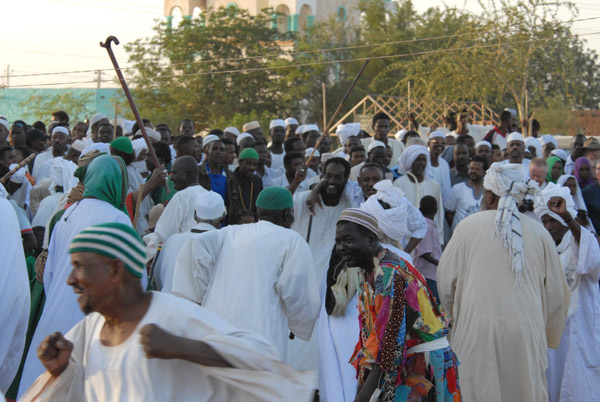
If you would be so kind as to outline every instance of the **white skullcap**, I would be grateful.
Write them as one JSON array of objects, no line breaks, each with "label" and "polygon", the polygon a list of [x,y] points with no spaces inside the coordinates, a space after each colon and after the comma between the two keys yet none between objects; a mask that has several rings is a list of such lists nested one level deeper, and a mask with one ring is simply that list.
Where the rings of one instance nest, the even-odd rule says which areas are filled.
[{"label": "white skullcap", "polygon": [[372,150],[376,148],[381,147],[386,148],[386,144],[383,143],[383,142],[376,140],[375,140],[371,142],[368,147],[367,152],[368,153]]},{"label": "white skullcap", "polygon": [[[161,134],[156,131],[150,128],[144,127],[147,135],[150,140],[155,140],[153,141],[157,142],[161,140]],[[141,129],[139,129],[135,134],[134,137],[140,135],[141,137],[142,133]]]},{"label": "white skullcap", "polygon": [[455,133],[457,132],[451,131],[453,132],[449,132],[446,134],[444,135],[447,137],[449,136],[455,138],[455,139],[459,136]]},{"label": "white skullcap", "polygon": [[236,136],[236,137],[240,135],[240,134],[239,130],[235,127],[228,127],[223,130],[224,132],[232,134]]},{"label": "white skullcap", "polygon": [[536,157],[542,157],[543,151],[540,142],[537,138],[531,137],[527,137],[525,140],[525,148],[534,147],[536,151]]},{"label": "white skullcap", "polygon": [[76,164],[61,157],[53,158],[52,164],[50,169],[49,178],[58,186],[63,187],[63,193],[68,194],[71,189],[78,184],[78,179],[73,175],[75,171],[78,167]]},{"label": "white skullcap", "polygon": [[224,215],[226,210],[223,198],[217,193],[213,191],[201,192],[196,198],[194,207],[197,218],[203,220],[212,220],[220,218]]},{"label": "white skullcap", "polygon": [[7,130],[10,130],[8,121],[4,118],[2,118],[4,117],[0,118],[0,125],[4,126]]},{"label": "white skullcap", "polygon": [[517,115],[517,111],[515,109],[509,108],[505,108],[504,111],[508,111],[510,112],[512,117],[516,117]]},{"label": "white skullcap", "polygon": [[66,127],[60,126],[56,126],[52,131],[51,135],[57,132],[62,133],[68,136],[69,136],[69,131]]},{"label": "white skullcap", "polygon": [[284,120],[280,119],[275,119],[270,122],[269,129],[272,129],[276,127],[286,128],[286,124]]},{"label": "white skullcap", "polygon": [[319,158],[320,156],[320,152],[317,150],[315,150],[314,149],[315,148],[310,147],[305,150],[305,156],[306,158],[310,157],[310,156],[313,152],[313,150],[314,150],[314,153],[313,157],[315,157]]},{"label": "white skullcap", "polygon": [[320,133],[319,127],[317,125],[313,124],[308,124],[310,125],[305,125],[304,128],[303,133],[311,131],[316,131]]},{"label": "white skullcap", "polygon": [[513,272],[516,276],[515,283],[516,288],[521,287],[524,260],[523,253],[523,243],[520,219],[517,203],[522,201],[526,195],[537,196],[539,186],[537,182],[530,180],[526,182],[526,173],[522,164],[504,164],[497,162],[492,164],[486,173],[483,184],[484,188],[500,197],[498,204],[492,237],[499,236],[509,255]]},{"label": "white skullcap", "polygon": [[430,160],[430,155],[428,150],[425,146],[419,145],[411,145],[406,148],[402,153],[398,160],[399,165],[398,170],[399,173],[404,175],[411,171],[413,163],[417,159],[419,155],[425,155],[427,159],[427,169],[429,168]]},{"label": "white skullcap", "polygon": [[[16,171],[12,176],[11,175],[10,181],[20,184],[23,183],[26,179],[26,171],[23,167]],[[19,165],[15,163],[10,165],[9,169],[12,170],[18,167]]]},{"label": "white skullcap", "polygon": [[558,148],[556,148],[551,151],[551,154],[559,158],[563,161],[563,165],[565,161],[566,162],[569,156],[569,154],[565,150]]},{"label": "white skullcap", "polygon": [[93,144],[86,146],[82,151],[80,157],[82,157],[90,152],[98,150],[101,153],[105,153],[110,155],[110,151],[109,144],[103,143],[93,143]]},{"label": "white skullcap", "polygon": [[131,134],[131,132],[135,122],[130,120],[123,120],[123,127],[124,135],[127,134]]},{"label": "white skullcap", "polygon": [[403,141],[402,140],[404,136],[408,131],[409,130],[401,129],[396,133],[394,137],[399,141]]},{"label": "white skullcap", "polygon": [[336,133],[341,145],[344,146],[347,140],[352,136],[356,136],[360,133],[361,127],[360,123],[350,123],[346,124],[341,124],[337,126]]},{"label": "white skullcap", "polygon": [[535,214],[541,219],[544,215],[548,215],[562,224],[563,226],[568,227],[568,225],[560,216],[553,212],[548,207],[548,203],[552,197],[558,197],[563,198],[566,202],[566,206],[567,210],[573,219],[577,217],[577,212],[575,209],[575,203],[570,193],[570,189],[554,183],[549,183],[540,193],[535,202],[534,209]]},{"label": "white skullcap", "polygon": [[509,143],[515,141],[519,141],[524,143],[524,138],[522,134],[518,132],[512,132],[507,138],[507,143]]},{"label": "white skullcap", "polygon": [[305,127],[304,125],[301,125],[296,129],[295,134],[298,135],[303,134]]},{"label": "white skullcap", "polygon": [[91,127],[99,121],[103,119],[107,119],[108,121],[108,117],[105,114],[101,113],[95,113],[97,114],[93,115],[89,122],[90,127]]},{"label": "white skullcap", "polygon": [[86,146],[86,142],[82,140],[78,139],[71,144],[71,148],[72,148],[78,151],[78,152],[82,152],[85,148]]},{"label": "white skullcap", "polygon": [[250,134],[246,132],[244,132],[237,137],[236,142],[238,146],[240,146],[242,141],[247,138],[251,138],[254,139],[254,137]]},{"label": "white skullcap", "polygon": [[487,141],[480,141],[476,144],[475,149],[476,149],[483,146],[487,147],[491,149],[492,147],[492,145]]},{"label": "white skullcap", "polygon": [[555,146],[556,148],[558,145],[557,140],[551,135],[543,135],[539,140],[542,146],[544,146],[550,143],[553,143]]},{"label": "white skullcap", "polygon": [[441,138],[445,139],[445,135],[443,132],[439,131],[434,131],[430,133],[428,139],[437,138]]},{"label": "white skullcap", "polygon": [[138,158],[142,151],[143,150],[148,150],[148,148],[146,142],[144,138],[139,138],[132,141],[132,145],[136,160]]},{"label": "white skullcap", "polygon": [[[408,217],[408,208],[407,204],[408,200],[404,196],[404,192],[399,188],[393,185],[390,180],[381,180],[373,186],[377,193],[369,197],[359,208],[370,213],[377,218],[379,229],[388,237],[394,240],[399,240],[411,233],[408,227],[407,219]],[[391,209],[384,209],[380,202],[380,200],[390,205]]]},{"label": "white skullcap", "polygon": [[260,125],[258,121],[250,121],[252,122],[245,123],[243,126],[242,131],[245,132],[246,132],[253,129],[260,128]]},{"label": "white skullcap", "polygon": [[206,146],[212,142],[219,141],[220,141],[219,137],[218,136],[213,134],[208,134],[210,135],[205,136],[202,141],[202,148],[206,147]]},{"label": "white skullcap", "polygon": [[323,153],[321,156],[320,161],[321,159],[321,163],[324,163],[331,159],[338,158],[346,160],[338,154],[332,153]]},{"label": "white skullcap", "polygon": [[293,125],[297,125],[299,124],[297,120],[296,119],[292,117],[288,117],[285,121],[286,126]]}]

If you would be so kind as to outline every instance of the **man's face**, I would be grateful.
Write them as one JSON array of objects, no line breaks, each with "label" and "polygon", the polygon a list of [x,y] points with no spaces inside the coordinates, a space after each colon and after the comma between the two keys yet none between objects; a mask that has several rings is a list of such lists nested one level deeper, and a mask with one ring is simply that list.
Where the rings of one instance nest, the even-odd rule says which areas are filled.
[{"label": "man's face", "polygon": [[82,139],[86,137],[87,126],[85,124],[81,123],[77,123],[73,129],[72,132],[73,141],[77,140],[78,139]]},{"label": "man's face", "polygon": [[558,221],[549,215],[545,215],[541,217],[542,223],[553,239],[557,245],[560,244],[561,241],[568,228],[564,226]]},{"label": "man's face", "polygon": [[561,161],[556,161],[552,167],[551,172],[551,174],[552,180],[556,181],[560,176],[562,172],[562,166],[563,166]]},{"label": "man's face", "polygon": [[336,250],[343,260],[347,267],[354,267],[361,266],[363,262],[370,258],[372,258],[370,250],[370,246],[368,238],[358,231],[355,225],[350,223],[338,223],[336,226],[336,236],[335,238]]},{"label": "man's face", "polygon": [[232,164],[234,161],[236,156],[235,149],[235,145],[231,144],[226,144],[225,147],[224,163],[228,165]]},{"label": "man's face", "polygon": [[359,138],[356,136],[350,136],[346,141],[345,146],[344,144],[345,149],[345,153],[348,154],[350,153],[351,148],[359,146],[361,146],[361,142]]},{"label": "man's face", "polygon": [[293,124],[286,126],[286,138],[288,138],[294,135],[295,135],[296,130],[298,127],[298,125],[296,124]]},{"label": "man's face", "polygon": [[499,149],[492,149],[492,163],[497,162],[499,162],[503,160],[502,151]]},{"label": "man's face", "polygon": [[114,282],[115,277],[111,275],[112,271],[111,267],[112,259],[92,252],[78,252],[71,254],[71,260],[73,268],[67,280],[67,284],[73,287],[74,292],[78,295],[78,302],[82,311],[87,315],[94,311],[98,311],[111,299],[111,295],[114,291]]},{"label": "man's face", "polygon": [[361,151],[356,151],[352,153],[350,161],[352,167],[357,165],[365,161],[366,159],[366,152],[363,150],[359,150]]},{"label": "man's face", "polygon": [[358,183],[362,190],[365,201],[372,195],[377,192],[374,188],[375,184],[383,179],[383,175],[381,169],[373,167],[362,168],[358,177]]},{"label": "man's face", "polygon": [[577,190],[577,184],[576,179],[571,177],[572,178],[567,179],[567,180],[564,184],[564,186],[569,188],[571,196],[575,197]]},{"label": "man's face", "polygon": [[97,137],[97,142],[110,144],[110,143],[113,139],[114,135],[114,131],[113,126],[109,124],[106,124],[99,127]]},{"label": "man's face", "polygon": [[467,146],[464,144],[457,144],[454,146],[453,153],[453,159],[456,166],[466,166],[468,162],[469,158],[469,154]]},{"label": "man's face", "polygon": [[312,130],[308,133],[306,137],[306,147],[310,148],[314,148],[316,144],[316,143],[320,137],[320,133],[317,131]]},{"label": "man's face", "polygon": [[320,144],[319,143],[318,151],[319,151],[321,155],[325,153],[329,153],[331,150],[331,139],[330,141],[329,137],[323,137]]},{"label": "man's face", "polygon": [[389,166],[392,160],[393,156],[393,151],[391,147],[390,146],[386,146],[385,155],[384,165],[382,166],[386,167]]},{"label": "man's face", "polygon": [[513,163],[521,163],[523,158],[524,150],[525,149],[524,144],[522,141],[513,141],[509,142],[507,147],[509,155],[510,162]]},{"label": "man's face", "polygon": [[476,149],[476,155],[484,158],[489,162],[487,163],[491,163],[491,161],[492,151],[490,147],[484,146],[480,146],[480,147]]},{"label": "man's face", "polygon": [[530,164],[529,175],[530,175],[530,179],[536,181],[540,187],[544,184],[547,173],[547,169],[542,166],[537,166],[533,164]]},{"label": "man's face", "polygon": [[585,139],[585,137],[580,135],[575,135],[577,136],[574,136],[571,142],[571,155],[573,160],[576,160],[576,158],[582,155],[583,147]]},{"label": "man's face", "polygon": [[378,119],[375,123],[373,127],[374,133],[374,137],[378,140],[387,140],[387,136],[390,130],[390,121],[385,119]]},{"label": "man's face", "polygon": [[252,135],[256,141],[264,140],[262,129],[263,128],[258,127],[257,128],[253,128],[255,129],[248,130],[248,133]]},{"label": "man's face", "polygon": [[456,141],[455,137],[450,135],[445,137],[445,145],[448,146],[455,145]]},{"label": "man's face", "polygon": [[110,124],[110,121],[106,118],[102,118],[91,126],[92,139],[96,142],[100,142],[94,140],[94,138],[96,138],[95,135],[97,135],[98,131],[101,126],[106,124]]},{"label": "man's face", "polygon": [[179,147],[179,155],[177,156],[191,156],[198,160],[198,145],[196,141],[195,140],[191,141],[187,141],[184,145]]},{"label": "man's face", "polygon": [[65,156],[64,157],[65,160],[68,160],[76,164],[77,164],[77,162],[81,153],[72,147],[70,147],[67,151]]},{"label": "man's face", "polygon": [[268,149],[266,145],[262,144],[254,147],[254,148],[257,152],[259,156],[258,165],[263,166],[268,166],[269,164],[270,151]]},{"label": "man's face", "polygon": [[12,146],[21,146],[25,145],[26,135],[25,129],[19,126],[13,126],[10,132],[10,142]]},{"label": "man's face", "polygon": [[[214,165],[221,165],[225,154],[225,148],[224,144],[220,141],[214,141],[209,143],[207,149],[207,158],[209,162]],[[216,171],[212,173],[217,173]]]},{"label": "man's face", "polygon": [[67,147],[69,137],[65,134],[61,132],[56,132],[52,134],[52,143],[53,153],[56,155],[64,155]]},{"label": "man's face", "polygon": [[194,133],[194,126],[192,122],[188,120],[185,120],[180,123],[179,130],[179,134],[182,135],[192,136]]},{"label": "man's face", "polygon": [[476,162],[472,161],[469,165],[469,172],[468,170],[469,177],[471,181],[477,182],[481,180],[485,174],[483,167],[483,163],[479,162]]},{"label": "man's face", "polygon": [[[582,181],[584,181],[590,178],[591,170],[589,165],[585,165],[584,163],[579,169],[579,176]],[[560,162],[556,162],[557,164]]]},{"label": "man's face", "polygon": [[533,159],[533,158],[537,157],[537,151],[535,147],[531,146],[527,147],[525,154],[526,153],[525,157],[527,157],[527,151],[529,154],[529,159]]},{"label": "man's face", "polygon": [[[295,158],[291,160],[289,165],[285,167],[287,173],[289,173],[290,177],[294,177],[295,176],[297,171],[302,168],[306,169],[304,158]],[[314,158],[312,159],[318,161],[318,159]]]},{"label": "man's face", "polygon": [[275,127],[269,131],[272,139],[272,143],[278,145],[283,143],[285,139],[285,129],[282,127]]},{"label": "man's face", "polygon": [[171,176],[174,185],[174,189],[178,191],[182,190],[186,188],[188,175],[186,171],[182,165],[176,161],[175,162],[172,167]]},{"label": "man's face", "polygon": [[411,171],[414,175],[421,176],[424,174],[427,164],[427,159],[426,155],[422,154],[415,159],[415,160],[412,165],[411,170]]},{"label": "man's face", "polygon": [[466,145],[468,150],[469,156],[471,159],[475,154],[475,142],[473,138],[467,138],[465,141],[465,145]]},{"label": "man's face", "polygon": [[436,138],[433,138],[428,141],[428,145],[431,155],[435,156],[439,156],[444,150],[445,145],[445,141],[444,139],[439,137],[434,137]]},{"label": "man's face", "polygon": [[12,149],[4,153],[3,158],[0,162],[7,166],[9,166],[14,163],[18,163],[16,161],[16,153],[14,149]]},{"label": "man's face", "polygon": [[385,166],[386,152],[385,147],[376,147],[371,150],[368,154],[369,158],[369,162],[376,163],[381,164],[379,165]]},{"label": "man's face", "polygon": [[340,163],[332,162],[327,165],[327,169],[324,173],[323,178],[324,185],[322,191],[329,196],[335,197],[334,196],[338,197],[342,195],[345,186],[347,181],[347,177],[345,175],[345,170],[344,166]]},{"label": "man's face", "polygon": [[299,140],[294,142],[293,143],[293,152],[298,152],[304,154],[306,149],[306,148],[305,144],[301,141]]},{"label": "man's face", "polygon": [[549,143],[545,145],[544,144],[543,149],[544,159],[548,159],[551,154],[551,151],[555,149],[556,148],[554,144],[553,143]]},{"label": "man's face", "polygon": [[239,170],[240,174],[244,177],[251,177],[254,173],[256,170],[258,166],[258,161],[254,159],[248,158],[250,159],[245,159],[239,162]]},{"label": "man's face", "polygon": [[167,143],[165,144],[170,144],[171,139],[171,135],[170,131],[166,128],[164,127],[160,127],[157,131],[161,136],[161,141]]}]

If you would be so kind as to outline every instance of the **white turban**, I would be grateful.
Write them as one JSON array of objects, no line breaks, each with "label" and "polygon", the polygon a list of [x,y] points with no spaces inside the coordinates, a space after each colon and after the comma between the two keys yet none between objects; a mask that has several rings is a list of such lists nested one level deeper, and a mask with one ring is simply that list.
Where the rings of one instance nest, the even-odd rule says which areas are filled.
[{"label": "white turban", "polygon": [[541,219],[544,215],[548,215],[559,222],[564,226],[567,227],[568,225],[560,216],[553,212],[548,207],[548,203],[552,197],[558,197],[563,198],[566,202],[566,206],[567,210],[573,219],[577,217],[577,212],[575,209],[575,204],[570,192],[569,188],[552,183],[548,183],[545,189],[541,191],[540,195],[537,198],[534,207],[535,214]]},{"label": "white turban", "polygon": [[[26,179],[26,171],[23,167],[18,170],[11,176],[10,181],[11,181],[18,184],[23,184]],[[19,165],[15,163],[14,163],[9,166],[11,172],[15,167],[16,169]]]},{"label": "white turban", "polygon": [[565,186],[566,181],[572,178],[575,182],[576,188],[576,192],[574,197],[573,195],[573,200],[575,205],[575,209],[580,210],[585,210],[587,213],[587,208],[583,198],[581,188],[580,188],[576,178],[572,175],[565,175],[560,176],[557,181],[557,184],[561,186]]},{"label": "white turban", "polygon": [[402,140],[404,136],[408,131],[404,129],[400,129],[394,136],[396,140],[401,141],[403,141]]},{"label": "white turban", "polygon": [[527,137],[525,140],[525,147],[527,148],[531,147],[535,148],[536,152],[536,157],[542,158],[543,156],[543,150],[539,140],[537,138],[531,137]]},{"label": "white turban", "polygon": [[228,127],[223,130],[224,132],[232,134],[236,136],[236,137],[240,135],[240,134],[239,130],[235,127]]},{"label": "white turban", "polygon": [[69,134],[69,130],[66,127],[60,126],[56,126],[52,131],[51,135],[57,132],[58,132],[65,134],[68,138]]},{"label": "white turban", "polygon": [[146,150],[147,152],[148,148],[146,142],[144,138],[139,138],[132,141],[132,145],[136,160],[138,158],[142,151],[142,150]]},{"label": "white turban", "polygon": [[304,125],[301,125],[296,129],[295,134],[298,135],[303,134],[305,127]]},{"label": "white turban", "polygon": [[68,194],[71,189],[78,184],[78,179],[73,175],[78,166],[72,162],[60,157],[53,159],[49,175],[50,179],[54,182],[56,186],[59,186],[63,188],[63,193]]},{"label": "white turban", "polygon": [[492,147],[492,145],[487,141],[483,141],[483,140],[476,143],[475,149],[477,149],[483,146],[487,147],[491,149]]},{"label": "white turban", "polygon": [[303,133],[306,132],[312,131],[316,131],[320,133],[319,127],[317,125],[313,124],[308,124],[310,125],[305,125],[304,128]]},{"label": "white turban", "polygon": [[564,150],[559,148],[555,148],[555,149],[551,151],[551,154],[559,158],[563,161],[563,165],[567,160],[569,156],[569,154]]},{"label": "white turban", "polygon": [[245,133],[246,132],[253,129],[260,128],[260,123],[257,121],[252,121],[244,124],[242,129]]},{"label": "white turban", "polygon": [[286,124],[284,120],[280,119],[275,119],[270,122],[269,129],[272,129],[276,127],[286,128]]},{"label": "white turban", "polygon": [[103,119],[107,119],[108,121],[108,117],[105,114],[101,113],[95,113],[97,114],[93,115],[89,122],[90,128],[99,121]]},{"label": "white turban", "polygon": [[[157,142],[161,140],[161,134],[156,131],[150,128],[144,127],[148,138]],[[141,137],[142,133],[141,129],[139,129],[135,134],[134,137],[140,135]]]},{"label": "white turban", "polygon": [[524,138],[522,134],[518,132],[512,132],[507,138],[507,143],[509,143],[515,141],[519,141],[524,142]]},{"label": "white turban", "polygon": [[386,147],[386,146],[383,142],[376,140],[375,140],[371,142],[368,147],[367,152],[368,153],[373,149],[381,147],[385,149]]},{"label": "white turban", "polygon": [[556,148],[558,145],[557,140],[551,135],[543,135],[539,140],[542,146],[544,146],[550,143],[553,143]]},{"label": "white turban", "polygon": [[356,136],[360,133],[361,127],[360,123],[350,123],[346,124],[341,124],[337,126],[336,133],[341,145],[345,146],[346,141],[352,136]]},{"label": "white turban", "polygon": [[[370,197],[360,206],[361,209],[370,213],[377,218],[379,229],[388,237],[393,240],[399,240],[411,233],[408,227],[407,219],[408,217],[408,208],[406,204],[408,201],[404,196],[404,192],[399,188],[393,185],[390,180],[383,180],[376,183],[373,188],[378,192]],[[391,209],[384,209],[380,202],[381,201],[390,205]]]},{"label": "white turban", "polygon": [[206,146],[212,142],[218,141],[220,140],[218,136],[213,134],[208,134],[210,135],[205,136],[202,141],[202,148],[206,147]]},{"label": "white turban", "polygon": [[445,139],[445,135],[443,132],[439,131],[434,131],[430,133],[428,139],[436,138],[440,138]]},{"label": "white turban", "polygon": [[241,134],[236,138],[236,142],[238,146],[240,146],[242,141],[247,138],[251,138],[254,139],[254,137],[250,134],[246,132],[245,132]]},{"label": "white turban", "polygon": [[314,150],[314,153],[313,157],[319,158],[320,156],[320,152],[317,150],[315,150],[314,149],[315,148],[310,147],[305,150],[305,156],[306,158],[310,157],[310,156],[313,152],[313,150]]},{"label": "white turban", "polygon": [[299,124],[297,120],[296,119],[292,117],[288,117],[285,121],[286,126],[293,125],[297,125]]},{"label": "white turban", "polygon": [[504,164],[497,162],[492,164],[486,173],[483,184],[484,188],[492,192],[500,198],[498,205],[492,237],[499,236],[509,254],[513,271],[516,275],[515,288],[521,287],[523,265],[524,261],[523,254],[523,243],[520,219],[517,203],[522,201],[526,195],[536,196],[539,188],[538,183],[532,180],[526,181],[526,172],[522,164]]},{"label": "white turban", "polygon": [[78,140],[80,139],[76,140],[71,144],[71,148],[72,148],[78,151],[78,152],[82,152],[85,148],[86,147],[86,143],[82,140]]},{"label": "white turban", "polygon": [[225,207],[223,198],[218,193],[211,191],[201,193],[201,194],[196,197],[195,206],[195,212],[198,219],[205,220],[212,220],[220,218],[225,214]]},{"label": "white turban", "polygon": [[419,155],[425,155],[427,159],[427,166],[426,170],[430,169],[429,168],[430,162],[430,155],[428,150],[425,146],[419,145],[411,145],[404,150],[398,160],[398,172],[404,175],[411,171],[413,163],[417,159]]},{"label": "white turban", "polygon": [[109,144],[103,143],[94,143],[90,145],[89,145],[82,150],[81,153],[80,157],[82,157],[87,154],[93,151],[98,151],[101,153],[105,153],[110,155],[110,151]]}]

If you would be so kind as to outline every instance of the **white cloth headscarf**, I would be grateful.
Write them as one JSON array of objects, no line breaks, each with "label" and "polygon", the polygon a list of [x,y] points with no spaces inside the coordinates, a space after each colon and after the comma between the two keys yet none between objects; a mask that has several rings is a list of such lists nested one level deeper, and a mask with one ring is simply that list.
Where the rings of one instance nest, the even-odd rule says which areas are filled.
[{"label": "white cloth headscarf", "polygon": [[486,173],[483,184],[485,188],[500,197],[492,237],[499,236],[509,254],[513,271],[516,276],[515,287],[519,288],[521,284],[524,259],[523,254],[523,242],[520,219],[517,203],[522,201],[526,195],[537,196],[539,185],[533,180],[526,181],[526,172],[522,164],[504,164],[497,162],[492,164]]},{"label": "white cloth headscarf", "polygon": [[540,142],[537,138],[531,137],[527,137],[525,140],[525,147],[527,148],[532,147],[536,150],[536,154],[535,157],[543,158],[543,152],[542,147]]},{"label": "white cloth headscarf", "polygon": [[52,190],[56,186],[63,187],[63,193],[68,194],[71,189],[78,184],[78,179],[73,175],[78,166],[72,162],[60,157],[53,159],[49,175],[50,179],[54,182],[55,186],[51,186]]},{"label": "white cloth headscarf", "polygon": [[565,186],[565,184],[569,178],[572,178],[575,182],[576,187],[576,191],[575,196],[572,196],[576,210],[585,210],[587,213],[587,208],[585,202],[583,198],[581,189],[579,185],[575,176],[571,175],[565,175],[560,176],[557,181],[557,184],[561,186]]},{"label": "white cloth headscarf", "polygon": [[148,150],[148,148],[146,142],[144,138],[139,138],[132,141],[132,145],[135,156],[136,160],[137,159],[142,151],[143,149]]},{"label": "white cloth headscarf", "polygon": [[103,143],[94,143],[90,145],[89,145],[82,150],[81,153],[80,158],[93,151],[98,151],[102,153],[110,154],[110,151],[109,144]]},{"label": "white cloth headscarf", "polygon": [[570,194],[569,188],[549,182],[545,189],[541,191],[535,202],[534,209],[535,214],[541,219],[544,215],[548,215],[562,224],[563,226],[568,227],[568,225],[560,216],[553,212],[548,207],[548,203],[552,197],[558,197],[563,198],[566,202],[566,206],[567,210],[573,219],[577,216],[573,199]]},{"label": "white cloth headscarf", "polygon": [[550,143],[553,143],[556,148],[558,145],[557,140],[551,135],[543,135],[543,136],[539,138],[539,139],[541,146],[544,146]]},{"label": "white cloth headscarf", "polygon": [[411,145],[404,150],[398,160],[398,172],[404,175],[410,172],[413,164],[419,155],[425,155],[427,159],[427,166],[426,168],[425,177],[429,177],[427,174],[430,169],[430,155],[428,150],[425,146],[419,145]]},{"label": "white cloth headscarf", "polygon": [[346,124],[341,124],[337,126],[336,133],[341,145],[345,146],[346,141],[352,136],[356,136],[360,133],[361,127],[360,123],[350,123]]},{"label": "white cloth headscarf", "polygon": [[[27,209],[29,202],[30,191],[32,187],[30,182],[26,179],[26,172],[25,168],[20,168],[9,180],[15,183],[22,184],[20,188],[13,193],[9,198],[15,201],[18,205],[24,209]],[[18,164],[11,164],[9,168],[12,170],[18,166]]]},{"label": "white cloth headscarf", "polygon": [[[391,180],[383,180],[376,183],[373,188],[378,192],[370,197],[359,207],[363,210],[370,213],[377,218],[379,229],[388,237],[393,240],[399,240],[412,232],[408,228],[407,220],[408,216],[408,208],[406,204],[407,200],[404,196],[404,192],[399,188],[393,185]],[[387,203],[391,208],[385,210],[380,201]]]}]

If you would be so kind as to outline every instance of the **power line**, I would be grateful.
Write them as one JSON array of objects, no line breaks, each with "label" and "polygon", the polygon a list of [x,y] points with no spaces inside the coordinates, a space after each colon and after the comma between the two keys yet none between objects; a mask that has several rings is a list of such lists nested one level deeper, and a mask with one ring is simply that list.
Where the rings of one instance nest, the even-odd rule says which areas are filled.
[{"label": "power line", "polygon": [[[443,39],[447,39],[464,36],[471,36],[480,35],[480,33],[462,33],[458,34],[431,37],[410,39],[371,44],[331,48],[325,48],[286,53],[274,53],[265,55],[233,58],[206,60],[201,60],[193,62],[182,62],[169,64],[169,66],[202,64],[211,63],[218,63],[234,61],[255,60],[285,56],[303,55],[307,54],[333,52],[348,50],[360,49],[399,44],[414,43]],[[43,76],[82,73],[96,73],[99,69],[91,69],[87,70],[80,70],[61,72],[56,72],[25,74],[13,75],[13,78],[24,77]],[[556,24],[562,24],[600,19],[600,17],[589,17],[587,18],[575,19],[557,22]],[[135,67],[125,67],[120,70],[125,71],[135,69]],[[113,69],[100,69],[102,71],[113,71]],[[94,57],[101,57],[99,56],[91,56]]]}]

